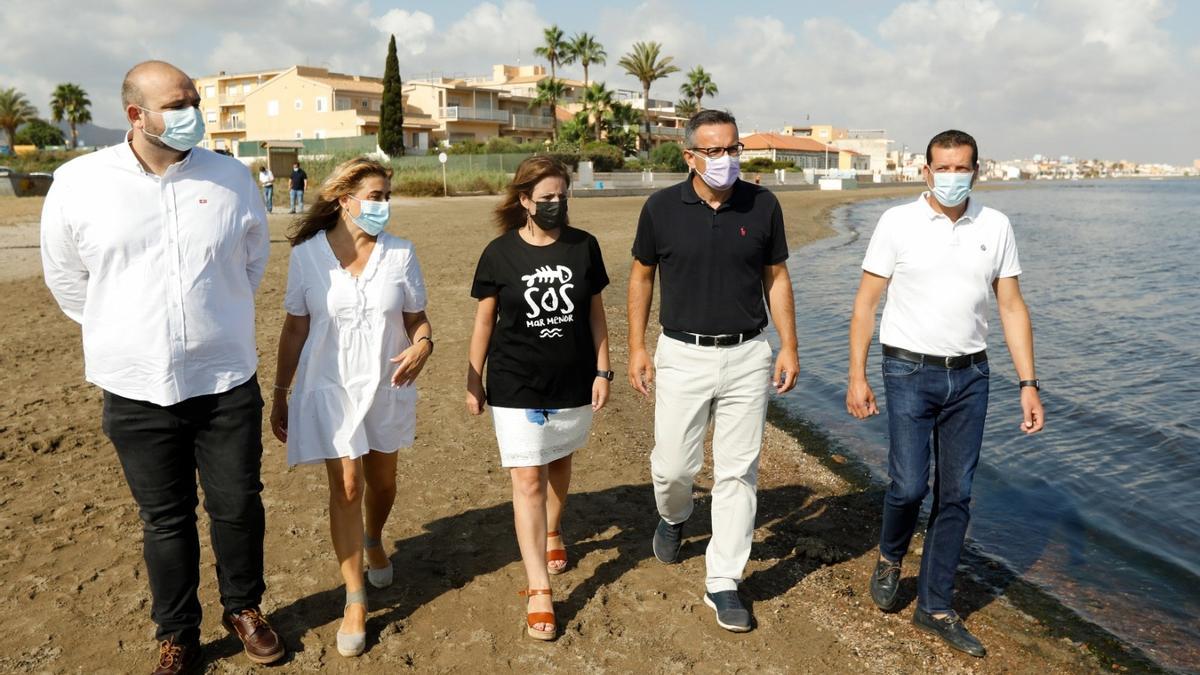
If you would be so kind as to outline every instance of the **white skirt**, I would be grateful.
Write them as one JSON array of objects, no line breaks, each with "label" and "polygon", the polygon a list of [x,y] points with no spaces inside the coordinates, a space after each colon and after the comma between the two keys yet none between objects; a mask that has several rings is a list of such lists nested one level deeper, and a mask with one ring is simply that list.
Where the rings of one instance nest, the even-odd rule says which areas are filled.
[{"label": "white skirt", "polygon": [[580,407],[561,409],[529,409],[491,406],[502,463],[504,468],[542,466],[571,454],[586,443],[594,412],[589,404]]}]

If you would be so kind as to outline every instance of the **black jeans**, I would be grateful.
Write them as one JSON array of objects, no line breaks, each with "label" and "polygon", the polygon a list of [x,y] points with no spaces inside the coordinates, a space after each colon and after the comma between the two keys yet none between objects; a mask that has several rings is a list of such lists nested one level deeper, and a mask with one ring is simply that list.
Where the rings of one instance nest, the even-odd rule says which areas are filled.
[{"label": "black jeans", "polygon": [[246,382],[222,394],[199,396],[165,407],[104,392],[103,430],[114,445],[143,523],[144,553],[153,600],[152,613],[159,641],[171,636],[187,641],[198,640],[202,614],[198,597],[200,548],[196,524],[197,472],[204,491],[204,506],[211,519],[210,536],[215,555],[221,603],[226,612],[258,606],[265,589],[263,577],[263,542],[266,521],[260,495],[261,436],[263,403],[256,375]]}]

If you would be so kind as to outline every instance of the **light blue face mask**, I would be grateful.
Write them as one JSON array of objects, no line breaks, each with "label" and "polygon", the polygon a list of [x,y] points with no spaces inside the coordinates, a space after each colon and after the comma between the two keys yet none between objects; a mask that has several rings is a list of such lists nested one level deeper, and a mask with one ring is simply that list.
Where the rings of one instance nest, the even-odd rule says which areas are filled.
[{"label": "light blue face mask", "polygon": [[386,228],[390,215],[390,204],[386,201],[373,201],[360,199],[351,195],[347,195],[360,203],[360,217],[351,216],[352,221],[368,235],[377,236]]},{"label": "light blue face mask", "polygon": [[971,185],[974,173],[949,172],[933,172],[934,184],[932,188],[932,192],[939,203],[947,207],[954,207],[963,203],[968,197],[971,190]]},{"label": "light blue face mask", "polygon": [[162,116],[164,123],[164,132],[160,135],[151,134],[143,129],[145,135],[157,138],[170,147],[181,152],[188,151],[197,145],[203,139],[205,132],[205,125],[201,111],[196,106],[177,110],[153,111],[140,106],[140,110]]}]

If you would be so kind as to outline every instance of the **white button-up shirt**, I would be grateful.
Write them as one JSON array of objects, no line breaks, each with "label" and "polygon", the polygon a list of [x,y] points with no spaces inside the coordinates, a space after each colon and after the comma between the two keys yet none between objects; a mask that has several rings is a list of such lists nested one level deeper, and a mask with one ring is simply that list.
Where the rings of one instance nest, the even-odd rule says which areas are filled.
[{"label": "white button-up shirt", "polygon": [[970,354],[986,349],[988,301],[996,278],[1019,276],[1021,272],[1016,243],[1009,220],[1002,212],[981,205],[973,195],[962,217],[956,223],[934,210],[926,200],[928,192],[916,200],[890,209],[882,215],[871,238],[862,266],[865,271],[890,279],[880,329],[880,343],[924,354],[943,356]]},{"label": "white button-up shirt", "polygon": [[263,276],[269,251],[265,209],[250,171],[238,160],[197,148],[159,177],[144,170],[127,142],[74,159],[59,168],[44,204],[41,227],[41,249],[45,281],[65,314],[82,325],[86,380],[105,390],[124,397],[166,406],[197,396],[224,392],[249,380],[256,370],[254,295]]}]

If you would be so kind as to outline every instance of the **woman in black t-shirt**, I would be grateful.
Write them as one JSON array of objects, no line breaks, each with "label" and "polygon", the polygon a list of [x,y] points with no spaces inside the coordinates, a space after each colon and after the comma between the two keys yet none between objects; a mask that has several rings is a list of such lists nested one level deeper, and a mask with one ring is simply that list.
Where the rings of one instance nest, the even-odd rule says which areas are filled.
[{"label": "woman in black t-shirt", "polygon": [[484,369],[486,362],[486,402],[491,406],[503,466],[511,470],[517,536],[527,574],[527,633],[533,637],[549,641],[557,636],[548,575],[562,573],[568,560],[558,527],[570,483],[572,453],[585,444],[594,412],[600,410],[608,400],[610,380],[607,329],[601,291],[609,282],[596,238],[567,224],[567,194],[570,171],[554,158],[537,156],[523,160],[494,215],[503,233],[487,246],[479,261],[471,292],[479,302],[470,348],[466,403],[471,415],[482,414],[485,400]]}]

